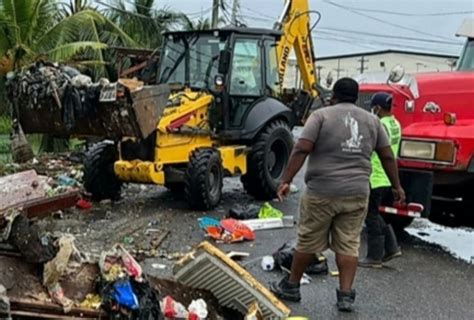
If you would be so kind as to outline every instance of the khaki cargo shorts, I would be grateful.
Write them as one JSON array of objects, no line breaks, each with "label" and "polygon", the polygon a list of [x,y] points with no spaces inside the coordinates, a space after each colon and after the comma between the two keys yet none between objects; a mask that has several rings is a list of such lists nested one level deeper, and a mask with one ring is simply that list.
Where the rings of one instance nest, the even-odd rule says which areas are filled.
[{"label": "khaki cargo shorts", "polygon": [[360,235],[367,211],[368,201],[368,197],[364,196],[326,198],[326,197],[313,196],[305,192],[301,198],[300,203],[300,217],[299,222],[297,251],[304,253],[320,253],[330,248],[336,253],[357,257],[359,252],[360,239]]}]

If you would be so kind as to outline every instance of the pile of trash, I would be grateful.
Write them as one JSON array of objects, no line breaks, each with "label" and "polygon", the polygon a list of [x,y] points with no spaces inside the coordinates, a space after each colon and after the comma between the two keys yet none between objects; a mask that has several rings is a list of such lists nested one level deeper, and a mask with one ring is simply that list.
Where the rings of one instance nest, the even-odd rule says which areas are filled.
[{"label": "pile of trash", "polygon": [[229,210],[229,217],[221,220],[216,219],[212,217],[203,217],[198,219],[200,228],[206,233],[206,236],[221,243],[232,243],[244,241],[252,241],[256,239],[255,231],[290,227],[294,227],[294,220],[293,216],[286,216],[279,210],[273,207],[270,203],[266,202],[260,207],[255,205],[239,206]]},{"label": "pile of trash", "polygon": [[100,296],[102,299],[101,306],[111,317],[118,318],[122,315],[129,319],[139,319],[143,320],[162,319],[161,312],[159,308],[159,299],[157,294],[151,287],[144,277],[141,266],[136,261],[129,252],[124,249],[119,243],[109,251],[102,253],[99,263],[100,273]]},{"label": "pile of trash", "polygon": [[7,84],[8,96],[15,106],[14,110],[20,110],[18,106],[24,106],[28,109],[42,109],[46,112],[52,112],[56,109],[62,110],[62,120],[68,130],[74,127],[77,118],[90,118],[96,116],[99,97],[101,88],[110,82],[106,79],[100,79],[98,83],[93,83],[90,77],[80,73],[77,69],[67,66],[61,66],[55,63],[51,63],[42,61],[38,61],[27,69],[18,75],[12,74],[9,75]]},{"label": "pile of trash", "polygon": [[38,61],[25,70],[18,74],[10,73],[7,78],[7,95],[14,109],[13,119],[18,120],[24,134],[34,133],[49,134],[58,137],[68,137],[72,135],[107,138],[136,137],[145,139],[156,130],[156,126],[166,106],[170,93],[168,85],[145,86],[143,81],[135,79],[120,79],[116,82],[111,83],[108,79],[102,78],[95,82],[88,76],[71,67],[43,61]]}]

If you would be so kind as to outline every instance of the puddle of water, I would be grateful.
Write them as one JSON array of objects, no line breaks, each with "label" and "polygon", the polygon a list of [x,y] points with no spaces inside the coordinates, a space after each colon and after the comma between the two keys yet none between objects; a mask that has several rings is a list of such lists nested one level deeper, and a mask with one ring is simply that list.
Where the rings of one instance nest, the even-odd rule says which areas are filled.
[{"label": "puddle of water", "polygon": [[474,265],[474,230],[467,228],[453,228],[441,226],[433,223],[427,220],[420,220],[412,227],[406,228],[407,232],[412,235],[427,242],[439,245],[444,249],[455,257],[463,260]]}]

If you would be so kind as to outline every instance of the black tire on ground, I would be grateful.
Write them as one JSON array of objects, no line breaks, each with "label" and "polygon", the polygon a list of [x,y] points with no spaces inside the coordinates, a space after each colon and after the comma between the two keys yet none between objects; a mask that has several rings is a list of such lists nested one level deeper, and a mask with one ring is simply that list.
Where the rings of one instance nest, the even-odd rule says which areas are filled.
[{"label": "black tire on ground", "polygon": [[187,169],[185,175],[185,186],[184,190],[186,198],[190,206],[194,209],[206,210],[214,208],[220,201],[222,193],[223,179],[223,169],[220,154],[216,149],[206,148],[200,148],[193,151],[190,157]]},{"label": "black tire on ground", "polygon": [[118,152],[115,144],[107,142],[100,142],[91,148],[86,155],[84,163],[84,187],[86,191],[92,194],[93,200],[99,200],[108,199],[117,200],[120,196],[120,194],[122,183],[114,173],[114,164],[118,159]]},{"label": "black tire on ground", "polygon": [[185,183],[183,182],[168,182],[170,183],[165,183],[165,187],[170,191],[173,193],[178,194],[182,194],[184,191],[185,187]]},{"label": "black tire on ground", "polygon": [[259,200],[269,200],[275,198],[278,184],[288,163],[289,158],[293,145],[293,138],[289,126],[284,121],[279,120],[269,123],[258,136],[247,159],[247,173],[240,178],[247,193]]},{"label": "black tire on ground", "polygon": [[391,224],[393,228],[397,231],[401,231],[410,225],[414,219],[415,218],[410,217],[406,217],[393,215],[389,214],[385,214],[383,215],[385,222]]}]

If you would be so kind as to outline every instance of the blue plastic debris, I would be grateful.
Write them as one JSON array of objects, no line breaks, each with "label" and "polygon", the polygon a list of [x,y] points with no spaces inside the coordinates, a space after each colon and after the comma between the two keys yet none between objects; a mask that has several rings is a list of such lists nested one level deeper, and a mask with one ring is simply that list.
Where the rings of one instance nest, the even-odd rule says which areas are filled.
[{"label": "blue plastic debris", "polygon": [[214,218],[205,216],[207,217],[198,218],[200,228],[204,230],[207,230],[208,227],[217,226],[215,227],[220,227],[220,221]]},{"label": "blue plastic debris", "polygon": [[114,285],[115,292],[114,293],[114,297],[118,304],[127,308],[131,310],[135,310],[139,308],[138,300],[132,289],[131,282],[127,280],[125,281],[117,281]]}]

